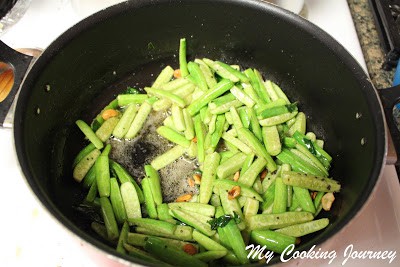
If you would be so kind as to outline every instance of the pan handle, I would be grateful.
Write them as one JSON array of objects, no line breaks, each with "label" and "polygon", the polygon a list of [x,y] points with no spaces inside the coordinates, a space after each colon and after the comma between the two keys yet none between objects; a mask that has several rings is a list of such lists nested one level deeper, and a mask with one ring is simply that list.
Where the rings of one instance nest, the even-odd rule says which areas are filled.
[{"label": "pan handle", "polygon": [[[31,62],[33,57],[18,52],[11,48],[1,41],[0,42],[0,62],[4,66],[8,66],[8,70],[12,70],[14,77],[14,82],[10,91],[8,94],[0,104],[0,127],[12,127],[12,117],[7,117],[8,112],[9,113],[15,98],[18,92],[24,77]],[[4,89],[0,88],[0,92]],[[0,84],[1,87],[1,81]]]},{"label": "pan handle", "polygon": [[[396,104],[400,104],[400,85],[392,87],[378,90],[384,109],[386,119],[390,134],[388,140],[389,140],[388,159],[388,164],[392,164],[399,165],[400,163],[398,154],[400,151],[400,127],[398,128],[395,117],[393,113],[394,107],[395,109]],[[393,146],[391,146],[391,141],[393,142]]]}]

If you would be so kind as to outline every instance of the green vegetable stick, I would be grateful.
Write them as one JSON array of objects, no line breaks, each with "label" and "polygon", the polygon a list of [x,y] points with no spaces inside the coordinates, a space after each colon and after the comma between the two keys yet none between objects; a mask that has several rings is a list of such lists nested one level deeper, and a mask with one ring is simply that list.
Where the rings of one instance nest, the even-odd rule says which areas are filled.
[{"label": "green vegetable stick", "polygon": [[188,62],[187,66],[190,74],[194,79],[195,80],[197,85],[201,90],[206,91],[208,90],[208,87],[206,79],[203,74],[203,73],[200,68],[200,67],[197,63],[193,62]]},{"label": "green vegetable stick", "polygon": [[194,240],[206,249],[206,250],[211,251],[223,251],[227,252],[227,249],[223,246],[222,245],[203,234],[198,231],[194,230],[196,231],[193,231],[193,236]]},{"label": "green vegetable stick", "polygon": [[262,157],[258,157],[252,164],[244,174],[240,176],[238,182],[239,182],[247,186],[252,187],[257,177],[265,167],[267,163],[267,161]]},{"label": "green vegetable stick", "polygon": [[121,185],[120,189],[123,202],[125,207],[127,218],[127,219],[140,218],[142,217],[140,204],[137,193],[134,186],[131,182],[126,182],[122,184]]},{"label": "green vegetable stick", "polygon": [[151,104],[146,101],[140,106],[140,107],[137,114],[133,120],[131,125],[130,125],[129,129],[125,135],[126,140],[127,139],[131,139],[135,137],[139,132],[142,128],[147,118],[150,113],[152,108]]},{"label": "green vegetable stick", "polygon": [[263,198],[252,188],[238,182],[226,179],[219,179],[214,182],[214,186],[213,191],[214,193],[219,194],[219,190],[224,190],[228,191],[232,189],[235,186],[239,186],[241,189],[241,196],[243,196],[249,198],[255,199],[261,202],[263,201]]},{"label": "green vegetable stick", "polygon": [[148,263],[151,263],[157,266],[160,266],[171,267],[172,265],[166,263],[158,259],[154,256],[151,254],[147,252],[130,245],[129,244],[125,242],[123,245],[125,250],[132,256],[136,258],[140,259]]},{"label": "green vegetable stick", "polygon": [[249,114],[250,122],[250,128],[253,133],[258,139],[258,140],[262,141],[263,139],[261,127],[258,120],[254,110],[251,108],[247,108],[247,113]]},{"label": "green vegetable stick", "polygon": [[306,130],[306,116],[303,112],[299,112],[296,117],[296,119],[294,123],[289,129],[288,134],[291,136],[297,131],[303,134],[305,134]]},{"label": "green vegetable stick", "polygon": [[[152,236],[148,235],[136,233],[128,233],[127,237],[126,242],[134,246],[144,247],[148,238]],[[192,245],[198,252],[199,248],[200,247],[196,244],[185,241],[174,239],[162,237],[157,237],[160,239],[164,242],[169,246],[174,247],[180,250],[182,250],[183,249],[185,245]]]},{"label": "green vegetable stick", "polygon": [[283,182],[281,177],[277,177],[275,181],[275,189],[274,202],[273,206],[272,213],[276,214],[285,212],[287,207],[287,187]]},{"label": "green vegetable stick", "polygon": [[100,197],[100,198],[101,211],[103,218],[107,231],[108,238],[111,240],[114,240],[118,238],[119,234],[118,226],[117,225],[111,204],[108,198],[106,197]]},{"label": "green vegetable stick", "polygon": [[328,176],[329,173],[322,163],[311,153],[308,149],[301,145],[296,143],[295,148],[307,157],[311,163],[317,167],[324,175],[324,176]]},{"label": "green vegetable stick", "polygon": [[90,152],[78,162],[78,163],[74,168],[73,173],[73,177],[77,182],[81,182],[93,166],[97,160],[101,153],[99,149],[95,149]]},{"label": "green vegetable stick", "polygon": [[266,126],[262,127],[262,134],[265,147],[267,151],[270,155],[274,156],[278,155],[281,151],[282,147],[279,134],[276,126]]},{"label": "green vegetable stick", "polygon": [[171,108],[171,114],[174,124],[175,128],[178,132],[182,132],[185,131],[186,127],[186,126],[182,110],[180,107],[174,104],[173,104]]},{"label": "green vegetable stick", "polygon": [[262,213],[264,214],[268,214],[272,213],[273,206],[274,202],[275,194],[275,179],[272,184],[267,188],[262,197],[263,197],[264,201],[261,206]]},{"label": "green vegetable stick", "polygon": [[219,190],[220,195],[221,203],[225,213],[230,215],[235,216],[235,214],[239,217],[240,221],[237,225],[240,230],[244,230],[246,226],[244,219],[244,215],[243,214],[240,206],[238,202],[237,198],[229,199],[228,196],[228,192],[225,190],[221,189]]},{"label": "green vegetable stick", "polygon": [[225,68],[224,66],[220,64],[216,61],[211,60],[206,58],[203,58],[203,61],[215,72],[220,76],[225,79],[227,79],[235,83],[240,81],[239,77],[238,77],[230,70],[232,70],[236,71],[234,69],[230,67],[230,69]]},{"label": "green vegetable stick", "polygon": [[155,202],[153,197],[152,190],[149,179],[148,177],[142,179],[141,184],[142,186],[145,199],[146,207],[147,212],[149,217],[153,219],[157,219],[158,217],[156,206]]},{"label": "green vegetable stick", "polygon": [[261,92],[262,97],[265,101],[266,103],[271,102],[271,99],[266,88],[265,89],[264,81],[261,74],[257,69],[253,69],[254,73],[256,77],[260,92]]},{"label": "green vegetable stick", "polygon": [[290,104],[290,102],[286,95],[277,84],[273,83],[272,84],[274,89],[276,93],[279,97],[281,99],[285,100],[287,104]]},{"label": "green vegetable stick", "polygon": [[128,131],[136,115],[137,111],[137,106],[134,104],[130,104],[126,109],[118,123],[115,127],[113,131],[113,136],[117,138],[122,139]]},{"label": "green vegetable stick", "polygon": [[255,105],[255,101],[246,93],[241,89],[236,86],[233,86],[230,90],[230,91],[236,98],[238,100],[248,107],[251,108]]},{"label": "green vegetable stick", "polygon": [[109,138],[112,134],[113,131],[117,124],[118,124],[119,120],[117,117],[112,117],[104,121],[104,122],[96,132],[96,136],[103,142],[104,142],[109,139]]},{"label": "green vegetable stick", "polygon": [[285,100],[283,99],[277,99],[277,100],[267,103],[259,104],[261,105],[256,105],[255,108],[254,108],[257,115],[260,115],[263,111],[274,107],[283,106],[287,104]]},{"label": "green vegetable stick", "polygon": [[246,154],[239,152],[221,164],[217,167],[217,174],[220,179],[222,179],[226,178],[240,170],[241,167],[246,158]]},{"label": "green vegetable stick", "polygon": [[200,69],[202,72],[204,77],[205,77],[208,87],[209,88],[210,88],[214,87],[217,83],[216,79],[215,79],[214,75],[208,66],[203,60],[199,59],[195,59],[194,62],[197,62],[195,63],[199,64]]},{"label": "green vegetable stick", "polygon": [[179,61],[181,76],[184,77],[188,76],[189,74],[188,68],[187,65],[187,61],[186,52],[187,54],[186,47],[186,40],[185,38],[181,38],[180,40],[179,53]]},{"label": "green vegetable stick", "polygon": [[218,144],[224,130],[225,121],[225,116],[223,115],[219,115],[217,116],[216,127],[215,131],[211,136],[211,144],[210,144],[212,148],[216,148]]},{"label": "green vegetable stick", "polygon": [[194,127],[197,140],[197,158],[199,163],[200,163],[204,162],[205,156],[204,142],[205,140],[205,127],[201,119],[200,115],[197,115],[194,119]]},{"label": "green vegetable stick", "polygon": [[216,173],[220,160],[220,155],[216,152],[215,152],[210,155],[207,156],[204,162],[204,166],[207,166],[204,171],[202,176],[202,180],[200,186],[199,198],[199,202],[205,204],[209,202],[212,194],[212,190],[213,184],[216,178]]},{"label": "green vegetable stick", "polygon": [[255,103],[255,107],[253,108],[256,108],[261,105],[265,104],[262,99],[258,96],[256,92],[250,83],[242,83],[244,93],[245,92]]},{"label": "green vegetable stick", "polygon": [[95,177],[95,169],[93,165],[88,172],[86,174],[82,181],[82,184],[85,189],[90,188],[93,183],[94,182],[96,178]]},{"label": "green vegetable stick", "polygon": [[209,104],[211,114],[223,114],[230,110],[231,107],[239,108],[239,107],[243,106],[243,103],[236,99],[226,103],[219,106],[215,106],[211,104]]},{"label": "green vegetable stick", "polygon": [[94,167],[95,167],[96,177],[96,181],[98,189],[99,195],[101,197],[109,197],[110,195],[110,176],[109,163],[109,159],[108,155],[111,148],[111,145],[108,144],[96,161]]},{"label": "green vegetable stick", "polygon": [[162,85],[167,83],[171,80],[173,76],[174,70],[171,66],[166,66],[160,73],[154,82],[152,86],[153,87],[159,89]]},{"label": "green vegetable stick", "polygon": [[183,78],[179,78],[172,80],[167,83],[163,84],[156,89],[161,89],[167,91],[173,91],[178,89],[184,86],[189,84],[191,82],[187,79]]},{"label": "green vegetable stick", "polygon": [[189,148],[191,142],[184,137],[184,136],[168,127],[164,126],[161,126],[156,129],[157,133],[168,140],[181,146],[187,148]]},{"label": "green vegetable stick", "polygon": [[329,223],[329,219],[325,218],[320,219],[300,224],[298,224],[279,229],[275,230],[277,232],[288,235],[289,236],[296,237],[300,237],[311,233],[316,232],[327,227]]},{"label": "green vegetable stick", "polygon": [[298,111],[294,111],[290,113],[286,113],[268,118],[260,120],[259,121],[260,125],[263,126],[272,126],[280,124],[285,122],[289,120],[297,115]]},{"label": "green vegetable stick", "polygon": [[96,148],[95,147],[93,143],[90,143],[78,153],[73,162],[73,163],[72,167],[74,168],[80,161],[92,151]]},{"label": "green vegetable stick", "polygon": [[112,160],[110,160],[110,165],[111,167],[115,172],[121,184],[125,183],[126,182],[131,182],[134,186],[138,196],[140,203],[144,203],[144,198],[143,193],[141,189],[137,183],[134,179],[128,172],[128,171],[119,164],[116,162]]},{"label": "green vegetable stick", "polygon": [[98,191],[97,188],[97,184],[95,180],[91,185],[87,195],[85,199],[85,201],[89,202],[93,202],[97,196]]},{"label": "green vegetable stick", "polygon": [[182,209],[189,212],[193,212],[198,213],[202,215],[210,217],[214,217],[215,213],[215,207],[211,205],[207,204],[200,203],[194,202],[173,202],[167,204],[170,209]]},{"label": "green vegetable stick", "polygon": [[104,107],[91,123],[91,128],[92,126],[93,131],[96,131],[101,124],[103,124],[104,120],[102,116],[103,112],[106,110],[111,109],[115,109],[118,107],[118,103],[117,99],[113,99],[106,107]]},{"label": "green vegetable stick", "polygon": [[181,209],[174,209],[172,210],[171,211],[173,216],[182,222],[193,227],[204,234],[208,236],[211,236],[215,234],[215,230],[212,230],[210,226],[207,222],[205,223],[199,220],[200,215],[198,213],[194,218],[193,214],[187,212]]},{"label": "green vegetable stick", "polygon": [[249,153],[244,152],[247,154],[245,161],[244,160],[243,165],[240,171],[240,175],[239,177],[245,173],[252,164],[255,156],[255,154],[251,152],[251,149]]},{"label": "green vegetable stick", "polygon": [[296,241],[296,238],[277,232],[269,230],[253,230],[251,233],[251,237],[252,241],[256,243],[266,247],[269,250],[277,253],[281,253],[290,245],[294,245]]},{"label": "green vegetable stick", "polygon": [[246,219],[252,216],[257,214],[259,209],[259,201],[251,198],[247,198],[246,202],[245,203],[243,208],[243,212],[245,219]]},{"label": "green vegetable stick", "polygon": [[300,206],[303,210],[311,213],[315,213],[315,207],[311,198],[309,190],[307,189],[295,186],[293,186],[293,188],[296,198],[297,199]]},{"label": "green vegetable stick", "polygon": [[219,65],[221,67],[226,70],[230,73],[238,78],[241,82],[245,83],[249,82],[249,78],[244,74],[238,70],[235,69],[231,66],[227,64],[220,61],[215,61],[215,64]]},{"label": "green vegetable stick", "polygon": [[232,88],[233,84],[230,80],[224,79],[219,82],[219,83],[215,85],[215,87],[209,89],[202,97],[195,100],[187,107],[188,111],[191,116],[193,116],[200,111],[201,108],[205,106],[211,101],[224,93]]},{"label": "green vegetable stick", "polygon": [[127,222],[124,222],[122,227],[121,230],[118,241],[116,249],[116,251],[120,253],[125,254],[126,252],[123,245],[126,241],[128,234],[129,230],[129,226]]},{"label": "green vegetable stick", "polygon": [[244,72],[250,80],[250,83],[252,87],[257,94],[258,97],[261,101],[261,103],[267,103],[271,102],[266,91],[267,90],[263,90],[256,74],[254,70],[250,69],[246,69]]},{"label": "green vegetable stick", "polygon": [[114,211],[115,217],[117,221],[119,224],[123,224],[127,217],[124,205],[120,191],[119,185],[117,180],[115,179],[117,178],[111,178],[110,181],[110,200]]},{"label": "green vegetable stick", "polygon": [[[153,230],[148,228],[142,227],[136,227],[136,232],[139,233],[153,236],[162,237],[179,240],[186,241],[194,241],[192,237],[193,228],[189,226],[183,225],[176,225],[176,229],[173,234],[169,234]],[[175,221],[174,226],[176,223]]]},{"label": "green vegetable stick", "polygon": [[155,255],[162,260],[175,266],[188,266],[188,263],[190,263],[190,266],[197,267],[207,267],[208,265],[200,260],[195,258],[192,256],[186,253],[182,250],[179,250],[173,247],[169,246],[164,242],[161,239],[153,237],[149,237],[144,248],[152,254]]},{"label": "green vegetable stick", "polygon": [[341,185],[335,180],[328,178],[305,174],[290,171],[286,171],[282,173],[283,182],[286,184],[299,187],[305,188],[313,191],[332,192],[340,192]]},{"label": "green vegetable stick", "polygon": [[227,132],[226,132],[222,134],[222,139],[223,139],[231,144],[240,150],[247,155],[252,154],[252,150],[244,143],[237,138],[234,137],[234,136]]},{"label": "green vegetable stick", "polygon": [[223,95],[216,98],[209,103],[210,108],[213,109],[219,107],[236,99],[236,98],[232,93],[228,93],[228,92],[224,94]]},{"label": "green vegetable stick", "polygon": [[169,235],[173,235],[177,227],[177,226],[171,223],[163,221],[153,219],[149,218],[128,218],[128,221],[130,225],[134,225],[138,227],[142,227],[147,229],[151,231],[162,233]]},{"label": "green vegetable stick", "polygon": [[145,165],[144,167],[146,175],[149,179],[149,186],[150,186],[153,198],[156,205],[161,205],[163,201],[162,196],[161,183],[159,175],[157,171],[150,165]]},{"label": "green vegetable stick", "polygon": [[191,140],[195,137],[194,123],[192,118],[188,112],[187,109],[183,109],[183,115],[186,128],[184,134],[186,139]]},{"label": "green vegetable stick", "polygon": [[247,109],[243,108],[239,108],[238,111],[239,116],[243,125],[243,127],[247,128],[247,130],[250,126],[250,117],[248,113],[247,114]]},{"label": "green vegetable stick", "polygon": [[187,149],[179,145],[177,145],[165,152],[165,153],[158,156],[151,161],[151,166],[157,171],[163,168],[173,162],[179,158],[185,153],[186,150]]},{"label": "green vegetable stick", "polygon": [[283,148],[280,154],[279,153],[276,157],[282,162],[290,165],[293,170],[297,172],[307,173],[315,175],[320,175],[321,171],[317,168],[305,161],[301,158],[296,155],[290,150]]},{"label": "green vegetable stick", "polygon": [[268,80],[264,82],[264,87],[266,90],[271,100],[271,101],[275,101],[279,99],[279,97],[274,88],[273,83],[269,80]]},{"label": "green vegetable stick", "polygon": [[276,170],[277,169],[276,164],[272,158],[267,152],[265,148],[260,142],[249,130],[245,128],[237,129],[238,133],[239,139],[250,147],[253,151],[258,157],[263,157],[267,162],[267,167],[270,172],[272,172]]},{"label": "green vegetable stick", "polygon": [[157,207],[158,219],[164,221],[169,222],[175,224],[176,224],[177,221],[170,215],[169,210],[170,210],[169,207],[167,203],[163,203],[159,205],[157,205]]},{"label": "green vegetable stick", "polygon": [[122,94],[117,96],[118,106],[122,107],[127,106],[133,104],[133,105],[137,104],[141,104],[146,100],[148,99],[148,95],[146,94]]},{"label": "green vegetable stick", "polygon": [[88,140],[94,144],[97,149],[102,149],[104,145],[103,144],[103,143],[96,135],[90,127],[90,126],[85,123],[85,122],[81,120],[77,120],[76,123],[76,124],[79,128],[84,134],[88,139]]},{"label": "green vegetable stick", "polygon": [[313,215],[309,212],[301,211],[303,212],[286,212],[278,214],[258,214],[251,217],[247,220],[247,225],[249,230],[260,230],[277,229],[300,223],[307,222],[313,220]]}]

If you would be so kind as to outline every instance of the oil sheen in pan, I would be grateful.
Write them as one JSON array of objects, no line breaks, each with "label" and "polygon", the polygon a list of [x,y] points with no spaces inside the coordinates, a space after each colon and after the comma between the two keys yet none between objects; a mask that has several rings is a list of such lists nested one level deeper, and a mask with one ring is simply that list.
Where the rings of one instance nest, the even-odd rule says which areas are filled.
[{"label": "oil sheen in pan", "polygon": [[[124,166],[139,184],[145,175],[144,170],[144,165],[149,163],[156,157],[174,146],[169,141],[158,135],[156,131],[157,127],[161,126],[163,121],[167,115],[165,112],[153,112],[149,116],[145,124],[137,137],[131,140],[123,140],[111,138],[109,142],[112,147],[110,158]],[[163,202],[173,202],[178,197],[184,194],[193,193],[197,193],[197,188],[188,186],[187,178],[192,176],[194,170],[198,168],[197,161],[182,156],[177,160],[159,171],[161,182],[163,197]]]}]

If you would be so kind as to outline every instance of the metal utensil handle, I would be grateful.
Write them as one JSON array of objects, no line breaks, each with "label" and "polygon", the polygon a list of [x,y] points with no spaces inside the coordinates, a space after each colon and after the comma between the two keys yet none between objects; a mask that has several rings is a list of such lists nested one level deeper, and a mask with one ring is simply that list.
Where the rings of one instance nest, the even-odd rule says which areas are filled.
[{"label": "metal utensil handle", "polygon": [[391,88],[382,89],[378,90],[384,109],[386,119],[387,123],[397,156],[397,158],[395,158],[395,162],[390,162],[397,165],[400,164],[399,158],[400,148],[400,132],[397,126],[397,124],[393,114],[393,109],[400,100],[400,84],[399,86],[389,87]]},{"label": "metal utensil handle", "polygon": [[24,77],[29,66],[31,61],[32,61],[33,57],[20,53],[11,48],[1,41],[0,42],[0,61],[10,65],[12,67],[14,74],[14,83],[10,92],[4,100],[0,104],[0,127],[3,127],[6,118],[9,111],[18,92]]}]

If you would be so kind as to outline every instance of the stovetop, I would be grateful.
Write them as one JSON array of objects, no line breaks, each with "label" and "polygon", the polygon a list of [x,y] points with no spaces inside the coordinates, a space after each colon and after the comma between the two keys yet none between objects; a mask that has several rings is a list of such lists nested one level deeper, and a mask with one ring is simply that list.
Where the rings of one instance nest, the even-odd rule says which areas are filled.
[{"label": "stovetop", "polygon": [[[2,192],[0,196],[0,200],[3,216],[0,222],[0,235],[5,246],[0,252],[0,266],[53,266],[74,267],[79,266],[90,267],[99,266],[81,248],[78,240],[62,226],[44,209],[33,195],[27,185],[19,168],[16,156],[14,151],[12,130],[0,130],[0,168],[2,172]],[[381,177],[369,201],[354,219],[339,233],[323,244],[314,249],[316,250],[336,252],[336,258],[329,264],[330,259],[291,259],[284,265],[295,266],[342,266],[350,251],[396,251],[400,254],[400,188],[396,172],[393,166],[385,166]],[[71,0],[33,0],[25,16],[6,33],[0,39],[12,47],[17,48],[27,47],[40,48],[45,48],[64,31],[83,18],[71,8]],[[305,0],[306,15],[308,19],[329,33],[347,49],[366,71],[366,66],[348,6],[346,0],[325,1],[317,0]],[[400,266],[399,255],[390,265],[388,260],[347,259],[345,266]]]},{"label": "stovetop", "polygon": [[385,52],[386,56],[385,61],[382,67],[386,70],[390,70],[394,67],[396,67],[400,56],[400,0],[369,0],[369,2],[373,12],[375,21],[379,35],[380,35],[381,44]]}]

